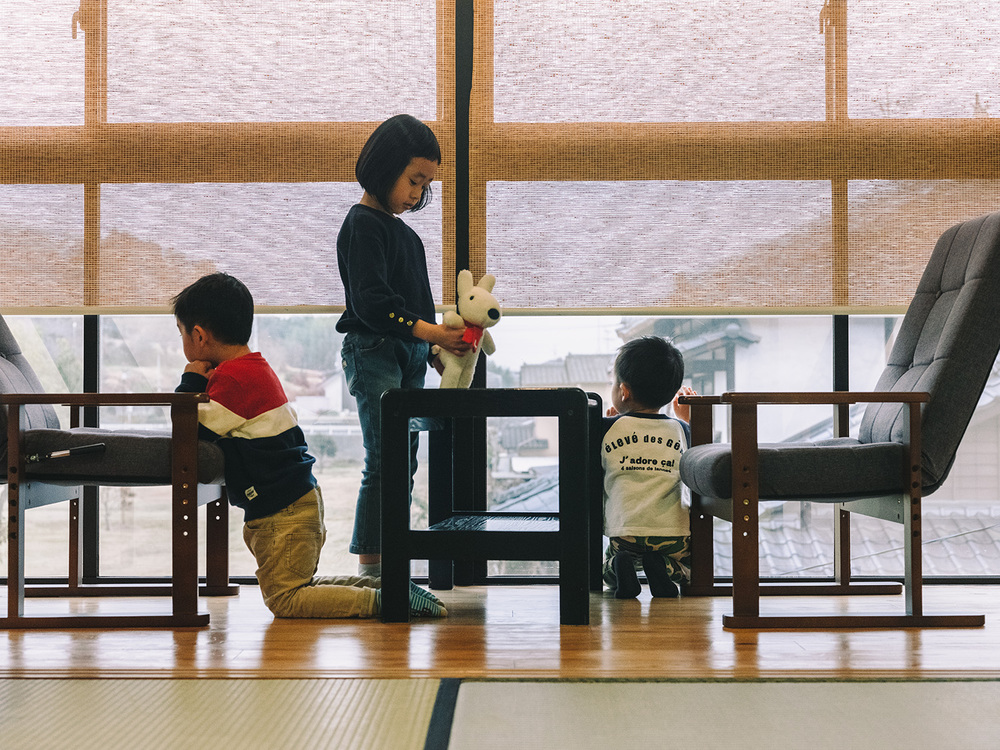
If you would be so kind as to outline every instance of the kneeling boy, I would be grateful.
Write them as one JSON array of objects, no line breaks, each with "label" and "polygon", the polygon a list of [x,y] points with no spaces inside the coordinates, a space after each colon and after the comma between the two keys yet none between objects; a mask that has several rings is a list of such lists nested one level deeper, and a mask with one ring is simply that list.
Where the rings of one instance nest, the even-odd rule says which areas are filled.
[{"label": "kneeling boy", "polygon": [[[199,405],[199,438],[218,442],[225,458],[225,480],[230,503],[244,510],[244,540],[258,562],[257,577],[265,603],[275,616],[289,618],[329,618],[372,617],[380,613],[380,580],[366,577],[316,577],[319,558],[326,536],[320,490],[311,470],[315,459],[308,454],[305,438],[276,375],[262,356],[247,347],[253,324],[253,299],[247,287],[230,275],[218,273],[203,277],[179,293],[172,302],[187,364],[177,392],[206,392],[212,401]],[[448,614],[438,598],[411,583],[410,605],[412,614],[440,616]]]}]

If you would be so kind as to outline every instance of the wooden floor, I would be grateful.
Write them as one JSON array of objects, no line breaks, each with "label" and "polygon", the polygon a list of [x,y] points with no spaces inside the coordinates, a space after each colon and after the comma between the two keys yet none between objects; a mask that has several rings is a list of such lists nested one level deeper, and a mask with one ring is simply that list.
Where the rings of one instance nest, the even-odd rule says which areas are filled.
[{"label": "wooden floor", "polygon": [[[608,593],[592,595],[591,626],[559,626],[556,586],[474,587],[439,593],[451,612],[447,619],[388,625],[375,620],[274,620],[263,605],[257,587],[245,586],[238,597],[203,599],[200,606],[211,614],[211,625],[206,629],[171,631],[0,631],[0,677],[161,678],[222,677],[298,678],[333,677],[389,678],[422,677],[701,679],[912,679],[917,678],[1000,679],[1000,586],[925,586],[925,612],[986,613],[985,628],[825,632],[821,631],[780,632],[726,631],[720,617],[732,608],[728,599],[651,600],[645,591],[639,600],[619,601]],[[898,597],[766,598],[763,612],[900,612],[904,602]],[[28,600],[29,611],[130,611],[167,606],[166,600]]]}]

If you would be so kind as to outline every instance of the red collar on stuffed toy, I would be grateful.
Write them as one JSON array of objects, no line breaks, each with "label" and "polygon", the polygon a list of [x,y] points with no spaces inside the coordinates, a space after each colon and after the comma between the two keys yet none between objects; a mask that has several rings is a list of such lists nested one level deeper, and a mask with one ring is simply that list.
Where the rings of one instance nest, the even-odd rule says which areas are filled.
[{"label": "red collar on stuffed toy", "polygon": [[478,347],[484,332],[484,328],[470,323],[468,321],[464,321],[466,327],[463,336],[463,341],[471,344],[474,348]]}]

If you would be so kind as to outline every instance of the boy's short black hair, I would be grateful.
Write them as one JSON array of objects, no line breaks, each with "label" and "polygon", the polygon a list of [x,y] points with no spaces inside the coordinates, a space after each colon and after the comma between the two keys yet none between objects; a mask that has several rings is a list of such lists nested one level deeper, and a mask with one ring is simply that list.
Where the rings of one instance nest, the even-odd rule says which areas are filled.
[{"label": "boy's short black hair", "polygon": [[[416,118],[404,113],[388,119],[376,128],[363,147],[356,164],[356,178],[363,189],[379,201],[382,206],[387,206],[389,193],[412,159],[423,158],[441,164],[441,151],[436,136],[428,126]],[[409,211],[418,211],[430,202],[432,193],[431,188],[426,186],[418,203]]]},{"label": "boy's short black hair", "polygon": [[682,354],[672,343],[661,337],[645,336],[627,342],[620,347],[614,365],[614,372],[617,381],[628,386],[633,400],[647,409],[660,408],[671,402],[681,386],[684,374],[684,363]]},{"label": "boy's short black hair", "polygon": [[251,293],[243,283],[234,277],[224,273],[214,273],[203,277],[184,289],[171,300],[175,317],[188,333],[196,324],[210,332],[216,339],[225,344],[244,345],[249,341],[253,325],[254,305]]}]

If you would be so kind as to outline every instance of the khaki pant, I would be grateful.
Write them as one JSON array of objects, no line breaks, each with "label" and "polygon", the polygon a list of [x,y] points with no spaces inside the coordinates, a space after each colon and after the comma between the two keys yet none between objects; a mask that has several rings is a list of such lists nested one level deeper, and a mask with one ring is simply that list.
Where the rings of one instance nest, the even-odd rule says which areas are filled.
[{"label": "khaki pant", "polygon": [[321,494],[318,487],[279,512],[244,524],[243,535],[245,543],[255,558],[258,566],[256,576],[267,607],[278,618],[336,618],[369,617],[374,615],[375,591],[380,585],[379,579],[353,576],[316,577],[321,550],[326,538]]}]

